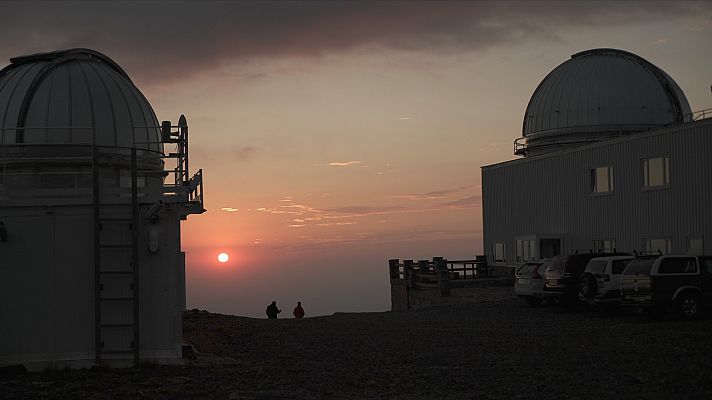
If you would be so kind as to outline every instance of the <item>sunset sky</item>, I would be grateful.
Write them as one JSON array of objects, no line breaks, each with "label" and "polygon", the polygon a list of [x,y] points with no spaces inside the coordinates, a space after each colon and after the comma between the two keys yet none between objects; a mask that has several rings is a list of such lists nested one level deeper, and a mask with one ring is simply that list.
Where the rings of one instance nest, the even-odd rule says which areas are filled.
[{"label": "sunset sky", "polygon": [[[693,111],[712,107],[712,3],[701,2],[336,2],[77,2],[0,2],[0,58],[3,66],[18,55],[77,47],[99,50],[124,68],[151,103],[159,119],[176,121],[184,113],[190,127],[190,167],[204,169],[207,212],[183,222],[183,247],[187,254],[188,307],[238,315],[264,317],[264,308],[274,299],[287,315],[299,300],[310,317],[341,311],[376,311],[390,309],[387,260],[433,258],[470,259],[481,252],[480,166],[513,159],[513,140],[521,135],[523,113],[533,91],[547,73],[579,51],[602,47],[620,48],[644,57],[670,74],[685,92]],[[217,254],[224,251],[230,255],[228,263],[217,263]]]}]

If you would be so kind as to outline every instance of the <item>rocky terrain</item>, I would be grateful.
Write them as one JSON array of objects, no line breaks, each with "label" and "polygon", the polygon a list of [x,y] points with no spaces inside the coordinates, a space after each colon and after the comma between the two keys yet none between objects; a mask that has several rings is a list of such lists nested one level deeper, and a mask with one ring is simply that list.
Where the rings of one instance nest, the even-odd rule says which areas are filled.
[{"label": "rocky terrain", "polygon": [[187,366],[146,366],[138,369],[112,370],[57,371],[38,374],[4,374],[0,379],[0,398],[7,399],[433,399],[712,399],[712,315],[690,323],[672,318],[654,322],[642,315],[605,316],[594,312],[574,311],[551,307],[530,307],[512,295],[512,288],[483,288],[481,301],[477,303],[394,313],[353,313],[314,318],[266,320],[190,311],[184,315],[184,335],[201,354]]}]

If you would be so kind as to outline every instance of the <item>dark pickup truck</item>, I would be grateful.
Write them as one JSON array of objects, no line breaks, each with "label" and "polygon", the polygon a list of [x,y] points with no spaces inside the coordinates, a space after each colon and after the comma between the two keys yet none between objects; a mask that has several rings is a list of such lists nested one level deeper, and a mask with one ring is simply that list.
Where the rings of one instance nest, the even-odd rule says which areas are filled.
[{"label": "dark pickup truck", "polygon": [[660,317],[673,308],[681,318],[688,319],[695,319],[703,306],[712,306],[712,257],[707,257],[684,255],[665,255],[655,257],[642,257],[632,261],[626,268],[621,279],[621,306],[645,309],[655,316]]}]

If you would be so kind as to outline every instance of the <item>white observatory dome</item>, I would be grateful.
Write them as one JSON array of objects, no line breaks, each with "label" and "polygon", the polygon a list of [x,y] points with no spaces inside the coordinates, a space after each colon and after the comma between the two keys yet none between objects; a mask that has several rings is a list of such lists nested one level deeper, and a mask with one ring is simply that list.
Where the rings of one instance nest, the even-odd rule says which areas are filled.
[{"label": "white observatory dome", "polygon": [[123,70],[107,56],[89,49],[75,49],[11,58],[11,64],[0,71],[0,305],[0,368],[20,364],[31,370],[50,368],[138,365],[145,362],[182,363],[182,312],[185,308],[185,253],[181,251],[180,223],[190,215],[203,213],[202,169],[190,174],[188,154],[188,124],[182,114],[175,125],[168,121],[159,122],[149,103]]},{"label": "white observatory dome", "polygon": [[673,79],[659,68],[635,54],[615,49],[592,49],[575,54],[548,74],[535,90],[526,109],[523,124],[523,135],[525,142],[520,148],[515,147],[515,155],[538,154],[640,131],[654,127],[683,121],[685,116],[691,113],[689,104],[683,92]]},{"label": "white observatory dome", "polygon": [[124,71],[108,57],[96,51],[87,49],[72,49],[11,58],[11,64],[0,71],[0,125],[3,129],[3,144],[93,144],[111,147],[133,147],[161,152],[159,125],[156,115],[146,99]]}]

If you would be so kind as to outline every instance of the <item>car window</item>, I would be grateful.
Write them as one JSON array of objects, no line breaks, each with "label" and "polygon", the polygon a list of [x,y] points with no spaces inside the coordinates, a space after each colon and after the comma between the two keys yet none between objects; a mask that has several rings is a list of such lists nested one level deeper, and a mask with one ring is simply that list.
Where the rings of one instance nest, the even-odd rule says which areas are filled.
[{"label": "car window", "polygon": [[546,260],[548,261],[546,261],[542,263],[537,271],[540,275],[544,276],[550,264],[550,261]]},{"label": "car window", "polygon": [[530,273],[532,269],[532,265],[530,264],[524,264],[515,272],[518,274],[526,274]]},{"label": "car window", "polygon": [[712,257],[704,257],[702,261],[703,261],[706,267],[707,272],[711,274],[712,274]]},{"label": "car window", "polygon": [[632,260],[614,260],[612,264],[612,274],[617,275],[622,274],[625,269],[627,266]]},{"label": "car window", "polygon": [[658,272],[662,274],[689,273],[697,273],[697,267],[695,258],[689,257],[672,257],[670,258],[666,258],[662,260],[659,268]]},{"label": "car window", "polygon": [[624,275],[634,275],[636,274],[649,275],[655,260],[654,258],[650,259],[639,259],[631,261],[628,265],[624,271]]},{"label": "car window", "polygon": [[597,274],[602,274],[605,272],[605,268],[607,264],[607,261],[601,260],[596,260],[594,259],[589,262],[586,268],[586,270],[592,273]]},{"label": "car window", "polygon": [[574,255],[569,257],[564,268],[564,272],[575,273],[582,273],[589,261],[594,256],[588,255]]},{"label": "car window", "polygon": [[542,263],[536,262],[528,262],[519,267],[519,268],[516,273],[519,274],[532,274],[535,269],[540,267]]},{"label": "car window", "polygon": [[555,256],[549,263],[548,270],[563,272],[565,263],[566,263],[567,257],[561,256]]}]

